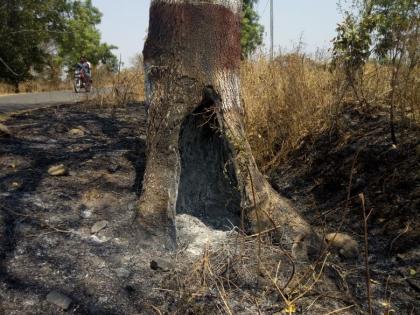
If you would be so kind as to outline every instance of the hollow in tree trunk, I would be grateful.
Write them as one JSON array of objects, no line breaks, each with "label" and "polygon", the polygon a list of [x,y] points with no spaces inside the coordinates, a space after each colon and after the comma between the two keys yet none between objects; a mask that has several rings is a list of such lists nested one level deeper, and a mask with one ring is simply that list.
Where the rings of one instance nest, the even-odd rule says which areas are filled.
[{"label": "hollow in tree trunk", "polygon": [[145,65],[148,112],[147,141],[147,161],[140,201],[138,221],[141,227],[156,237],[163,237],[170,248],[176,244],[175,213],[187,213],[197,216],[205,223],[219,229],[229,228],[232,224],[240,226],[242,221],[247,233],[272,229],[288,243],[313,235],[310,227],[295,210],[290,203],[275,192],[257,167],[247,140],[243,123],[244,111],[240,96],[240,24],[241,0],[155,0],[151,2],[149,31],[143,52]]}]

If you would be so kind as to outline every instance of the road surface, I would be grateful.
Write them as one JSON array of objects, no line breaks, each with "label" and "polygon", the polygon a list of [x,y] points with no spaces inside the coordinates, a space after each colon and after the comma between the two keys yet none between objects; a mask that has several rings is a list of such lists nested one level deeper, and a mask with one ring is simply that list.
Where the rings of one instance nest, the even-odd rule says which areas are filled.
[{"label": "road surface", "polygon": [[77,94],[72,91],[56,91],[52,92],[30,93],[0,96],[0,114],[15,112],[21,110],[34,109],[46,106],[53,105],[73,103],[80,101],[86,100],[90,96],[94,96],[95,93],[88,94],[82,93]]}]

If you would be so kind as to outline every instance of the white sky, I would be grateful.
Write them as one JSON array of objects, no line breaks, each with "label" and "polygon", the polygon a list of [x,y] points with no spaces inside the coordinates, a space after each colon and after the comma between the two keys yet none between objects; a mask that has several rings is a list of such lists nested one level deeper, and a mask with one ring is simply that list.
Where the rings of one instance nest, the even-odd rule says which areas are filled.
[{"label": "white sky", "polygon": [[[336,24],[342,19],[337,9],[336,0],[274,0],[274,41],[275,49],[290,49],[302,38],[305,44],[304,49],[309,53],[315,52],[317,48],[328,49],[331,41],[335,34]],[[99,26],[103,41],[120,47],[115,51],[117,55],[121,54],[123,62],[128,65],[134,56],[142,51],[147,28],[150,0],[93,0],[93,4],[103,13],[102,22]],[[265,28],[265,43],[268,48],[269,32],[269,0],[259,0],[256,9]]]}]

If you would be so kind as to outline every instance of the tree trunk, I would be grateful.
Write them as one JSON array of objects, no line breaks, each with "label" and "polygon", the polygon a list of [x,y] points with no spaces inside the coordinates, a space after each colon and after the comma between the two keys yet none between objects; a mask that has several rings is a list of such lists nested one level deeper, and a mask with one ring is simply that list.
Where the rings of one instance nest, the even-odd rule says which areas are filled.
[{"label": "tree trunk", "polygon": [[240,38],[241,0],[155,0],[151,2],[149,31],[143,52],[145,65],[147,102],[149,107],[147,133],[147,161],[140,201],[139,224],[154,236],[164,236],[169,247],[176,244],[175,213],[188,213],[198,217],[205,223],[219,229],[227,228],[233,224],[239,226],[245,221],[246,232],[255,232],[270,229],[276,230],[285,242],[291,244],[307,236],[313,236],[310,226],[302,219],[289,202],[276,193],[258,169],[245,134],[243,122],[244,110],[240,100],[240,80],[239,76],[241,51]]}]

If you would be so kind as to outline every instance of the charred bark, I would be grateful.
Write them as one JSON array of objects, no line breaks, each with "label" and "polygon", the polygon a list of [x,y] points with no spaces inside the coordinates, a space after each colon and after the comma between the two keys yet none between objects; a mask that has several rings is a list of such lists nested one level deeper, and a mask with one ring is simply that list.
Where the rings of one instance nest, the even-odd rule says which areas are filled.
[{"label": "charred bark", "polygon": [[153,235],[166,237],[170,246],[176,242],[175,212],[185,212],[199,216],[204,222],[217,228],[226,228],[230,222],[239,225],[242,212],[245,219],[247,231],[255,232],[268,229],[276,230],[281,237],[290,244],[313,236],[311,228],[300,216],[290,203],[275,192],[258,169],[246,137],[243,123],[244,111],[240,101],[240,83],[239,72],[241,51],[240,40],[240,22],[241,0],[155,0],[151,3],[149,33],[143,52],[145,65],[147,102],[149,106],[148,120],[147,161],[140,203],[139,224]]}]

